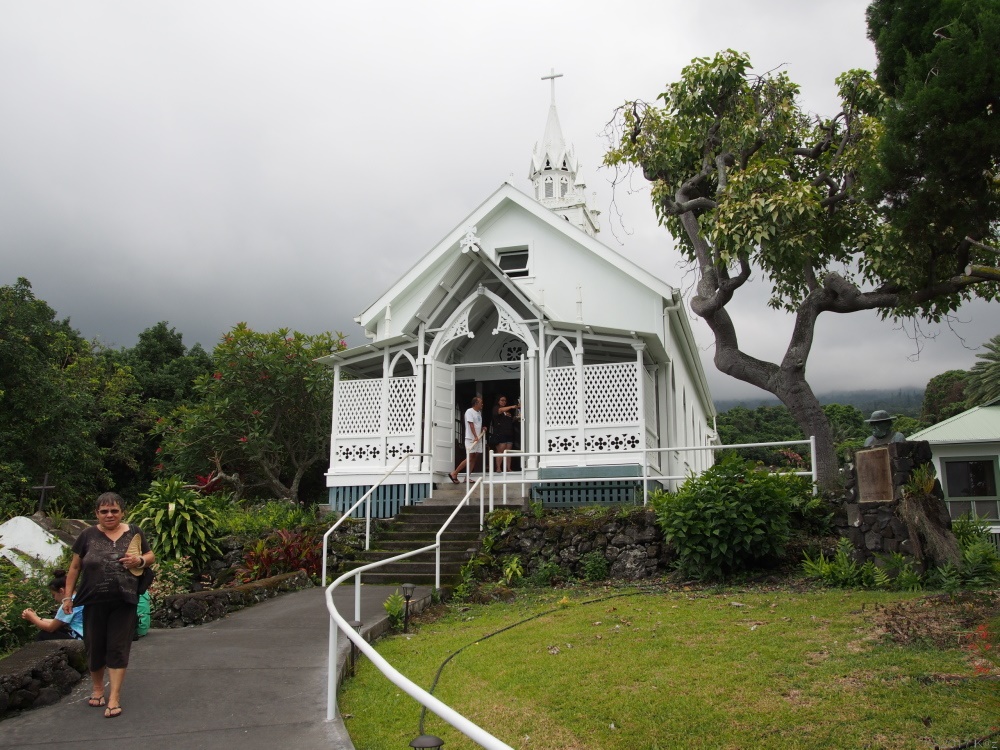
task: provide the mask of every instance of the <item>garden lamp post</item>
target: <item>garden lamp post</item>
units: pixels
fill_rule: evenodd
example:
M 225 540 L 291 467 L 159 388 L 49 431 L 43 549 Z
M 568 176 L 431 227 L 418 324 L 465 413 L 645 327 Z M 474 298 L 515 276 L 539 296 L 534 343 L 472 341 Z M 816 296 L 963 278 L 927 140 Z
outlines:
M 445 741 L 435 736 L 422 734 L 410 742 L 409 746 L 413 748 L 438 748 L 443 747 Z
M 404 622 L 404 634 L 408 632 L 408 626 L 410 602 L 414 594 L 415 588 L 415 584 L 404 583 L 401 587 L 405 601 Z M 434 746 L 420 746 L 423 747 L 436 747 Z

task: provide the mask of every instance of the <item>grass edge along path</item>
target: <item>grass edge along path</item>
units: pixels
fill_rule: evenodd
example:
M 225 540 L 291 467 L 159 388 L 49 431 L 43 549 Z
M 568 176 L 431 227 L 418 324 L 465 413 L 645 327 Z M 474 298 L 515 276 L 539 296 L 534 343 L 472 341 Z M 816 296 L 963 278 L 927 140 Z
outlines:
M 515 748 L 755 748 L 913 748 L 952 747 L 988 734 L 1000 724 L 1000 689 L 995 681 L 975 676 L 972 662 L 956 637 L 954 647 L 887 643 L 876 621 L 876 609 L 921 599 L 925 594 L 822 589 L 798 591 L 789 588 L 643 592 L 598 587 L 560 590 L 523 590 L 511 604 L 453 605 L 441 619 L 420 625 L 416 634 L 388 637 L 377 646 L 382 654 L 417 683 L 429 689 L 442 663 L 456 650 L 467 647 L 446 666 L 434 694 Z M 421 706 L 386 681 L 367 661 L 360 662 L 357 677 L 345 683 L 339 702 L 357 750 L 404 748 L 418 733 Z M 445 739 L 448 750 L 476 746 L 430 713 L 423 730 Z M 483 637 L 541 612 L 540 616 L 488 640 Z

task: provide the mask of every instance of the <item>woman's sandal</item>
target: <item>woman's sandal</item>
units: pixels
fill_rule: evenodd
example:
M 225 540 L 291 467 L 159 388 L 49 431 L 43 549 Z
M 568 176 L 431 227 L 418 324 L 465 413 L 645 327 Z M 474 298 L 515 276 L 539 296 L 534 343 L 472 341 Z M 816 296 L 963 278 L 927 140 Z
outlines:
M 449 477 L 454 484 L 459 484 L 459 481 L 455 475 L 450 473 Z
M 105 696 L 93 696 L 89 697 L 87 702 L 89 707 L 102 707 L 106 706 L 106 701 Z
M 106 718 L 116 718 L 121 715 L 122 711 L 122 706 L 116 706 L 112 707 L 110 706 L 106 708 L 104 716 Z

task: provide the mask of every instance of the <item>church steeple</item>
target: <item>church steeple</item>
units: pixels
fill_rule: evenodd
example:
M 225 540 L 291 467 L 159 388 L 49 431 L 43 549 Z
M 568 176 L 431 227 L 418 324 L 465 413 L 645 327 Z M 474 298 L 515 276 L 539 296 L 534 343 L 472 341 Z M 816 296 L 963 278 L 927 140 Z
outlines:
M 540 203 L 593 236 L 600 230 L 597 220 L 598 211 L 588 208 L 585 192 L 586 186 L 579 176 L 579 165 L 572 144 L 567 144 L 562 132 L 555 104 L 555 79 L 563 76 L 553 71 L 542 79 L 551 81 L 551 101 L 542 142 L 535 144 L 532 155 L 529 177 L 533 184 L 535 197 Z

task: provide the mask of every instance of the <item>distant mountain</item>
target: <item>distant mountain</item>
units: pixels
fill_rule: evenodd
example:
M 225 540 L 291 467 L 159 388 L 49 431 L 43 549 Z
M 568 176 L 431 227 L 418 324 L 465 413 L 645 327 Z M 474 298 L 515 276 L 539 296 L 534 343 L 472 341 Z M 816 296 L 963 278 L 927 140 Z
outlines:
M 903 415 L 919 418 L 923 397 L 923 388 L 899 388 L 895 389 L 833 391 L 817 395 L 821 404 L 835 403 L 854 406 L 867 415 L 880 408 L 894 415 Z M 723 399 L 714 401 L 717 412 L 723 412 L 738 406 L 755 409 L 761 406 L 777 406 L 781 403 L 773 397 L 741 399 Z

